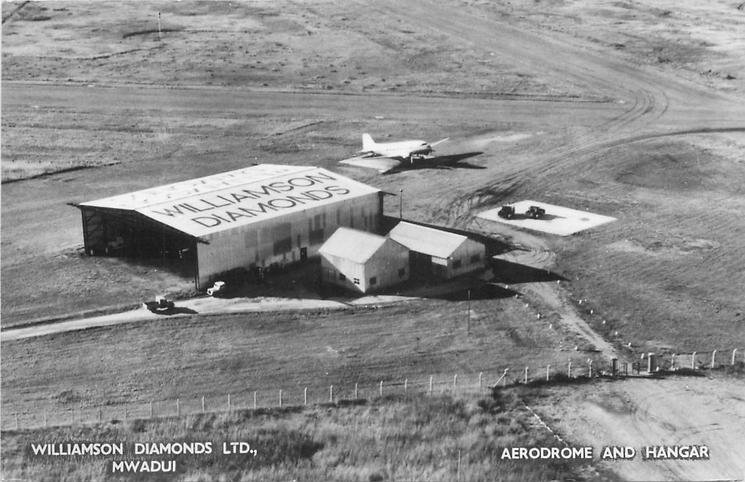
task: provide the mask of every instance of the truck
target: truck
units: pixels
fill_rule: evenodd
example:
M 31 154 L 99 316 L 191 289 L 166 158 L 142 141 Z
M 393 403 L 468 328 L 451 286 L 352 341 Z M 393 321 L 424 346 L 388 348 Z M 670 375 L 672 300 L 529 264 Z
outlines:
M 515 214 L 515 210 L 513 206 L 509 205 L 503 205 L 499 211 L 498 210 L 498 215 L 503 218 L 507 219 L 511 219 L 513 218 Z
M 175 305 L 174 301 L 171 300 L 162 295 L 155 296 L 154 301 L 144 303 L 145 308 L 152 312 L 157 313 L 164 313 L 174 309 Z
M 526 216 L 533 219 L 538 219 L 542 218 L 545 214 L 545 209 L 538 206 L 532 205 L 531 205 L 527 211 L 525 213 Z

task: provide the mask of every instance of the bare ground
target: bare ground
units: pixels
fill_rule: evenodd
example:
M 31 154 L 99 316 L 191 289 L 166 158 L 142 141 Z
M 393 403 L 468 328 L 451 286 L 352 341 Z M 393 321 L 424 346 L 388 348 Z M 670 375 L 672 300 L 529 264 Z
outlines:
M 745 384 L 742 379 L 716 375 L 712 377 L 673 377 L 661 380 L 647 379 L 630 379 L 620 382 L 603 383 L 569 389 L 551 388 L 549 397 L 532 403 L 534 407 L 560 435 L 578 443 L 590 444 L 598 449 L 605 446 L 629 446 L 637 449 L 637 456 L 632 460 L 606 461 L 605 466 L 616 473 L 624 480 L 636 481 L 659 480 L 739 480 L 745 473 L 745 439 L 742 431 L 732 428 L 741 426 L 745 415 Z M 710 460 L 642 460 L 642 446 L 681 445 L 706 445 L 711 453 Z

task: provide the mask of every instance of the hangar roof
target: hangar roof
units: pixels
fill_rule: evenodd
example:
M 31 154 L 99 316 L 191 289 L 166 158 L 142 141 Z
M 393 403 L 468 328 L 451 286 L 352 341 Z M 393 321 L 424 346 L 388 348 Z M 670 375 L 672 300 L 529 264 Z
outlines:
M 388 236 L 392 239 L 407 247 L 412 251 L 440 258 L 446 258 L 452 255 L 468 238 L 465 236 L 424 226 L 405 222 L 399 222 L 390 232 Z
M 369 260 L 388 240 L 387 238 L 371 233 L 344 227 L 339 227 L 334 233 L 319 249 L 319 253 L 340 257 L 361 264 Z
M 310 208 L 339 202 L 381 191 L 375 188 L 318 167 L 260 164 L 236 170 L 82 203 L 81 207 L 104 208 L 135 211 L 149 218 L 196 237 L 208 235 Z

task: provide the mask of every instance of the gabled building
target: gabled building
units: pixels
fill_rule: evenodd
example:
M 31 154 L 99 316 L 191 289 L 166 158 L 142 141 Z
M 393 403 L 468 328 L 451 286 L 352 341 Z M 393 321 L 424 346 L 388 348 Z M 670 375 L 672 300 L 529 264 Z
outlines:
M 347 289 L 365 293 L 396 285 L 409 279 L 409 250 L 394 240 L 367 232 L 341 227 L 320 247 L 319 252 L 321 259 L 321 274 L 323 283 L 330 283 Z
M 485 246 L 462 235 L 406 222 L 401 222 L 388 233 L 390 238 L 408 248 L 411 254 L 411 269 L 424 274 L 430 273 L 439 277 L 447 279 L 470 272 L 482 269 L 485 265 Z

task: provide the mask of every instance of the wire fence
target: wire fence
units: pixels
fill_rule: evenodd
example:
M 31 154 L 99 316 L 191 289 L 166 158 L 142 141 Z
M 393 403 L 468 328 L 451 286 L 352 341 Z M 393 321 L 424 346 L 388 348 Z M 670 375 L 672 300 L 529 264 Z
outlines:
M 736 349 L 724 351 L 655 354 L 646 352 L 634 361 L 607 360 L 595 358 L 579 359 L 575 357 L 560 365 L 552 364 L 541 366 L 508 367 L 499 372 L 483 372 L 446 376 L 441 375 L 398 380 L 381 380 L 375 383 L 303 387 L 269 390 L 244 390 L 231 394 L 181 398 L 96 406 L 74 406 L 14 407 L 9 404 L 3 404 L 0 430 L 14 430 L 109 423 L 125 423 L 133 421 L 233 411 L 292 408 L 330 404 L 358 403 L 382 398 L 420 395 L 485 396 L 495 390 L 521 385 L 544 384 L 556 384 L 600 377 L 624 378 L 629 377 L 642 377 L 685 370 L 693 371 L 745 365 L 745 357 L 741 351 Z

